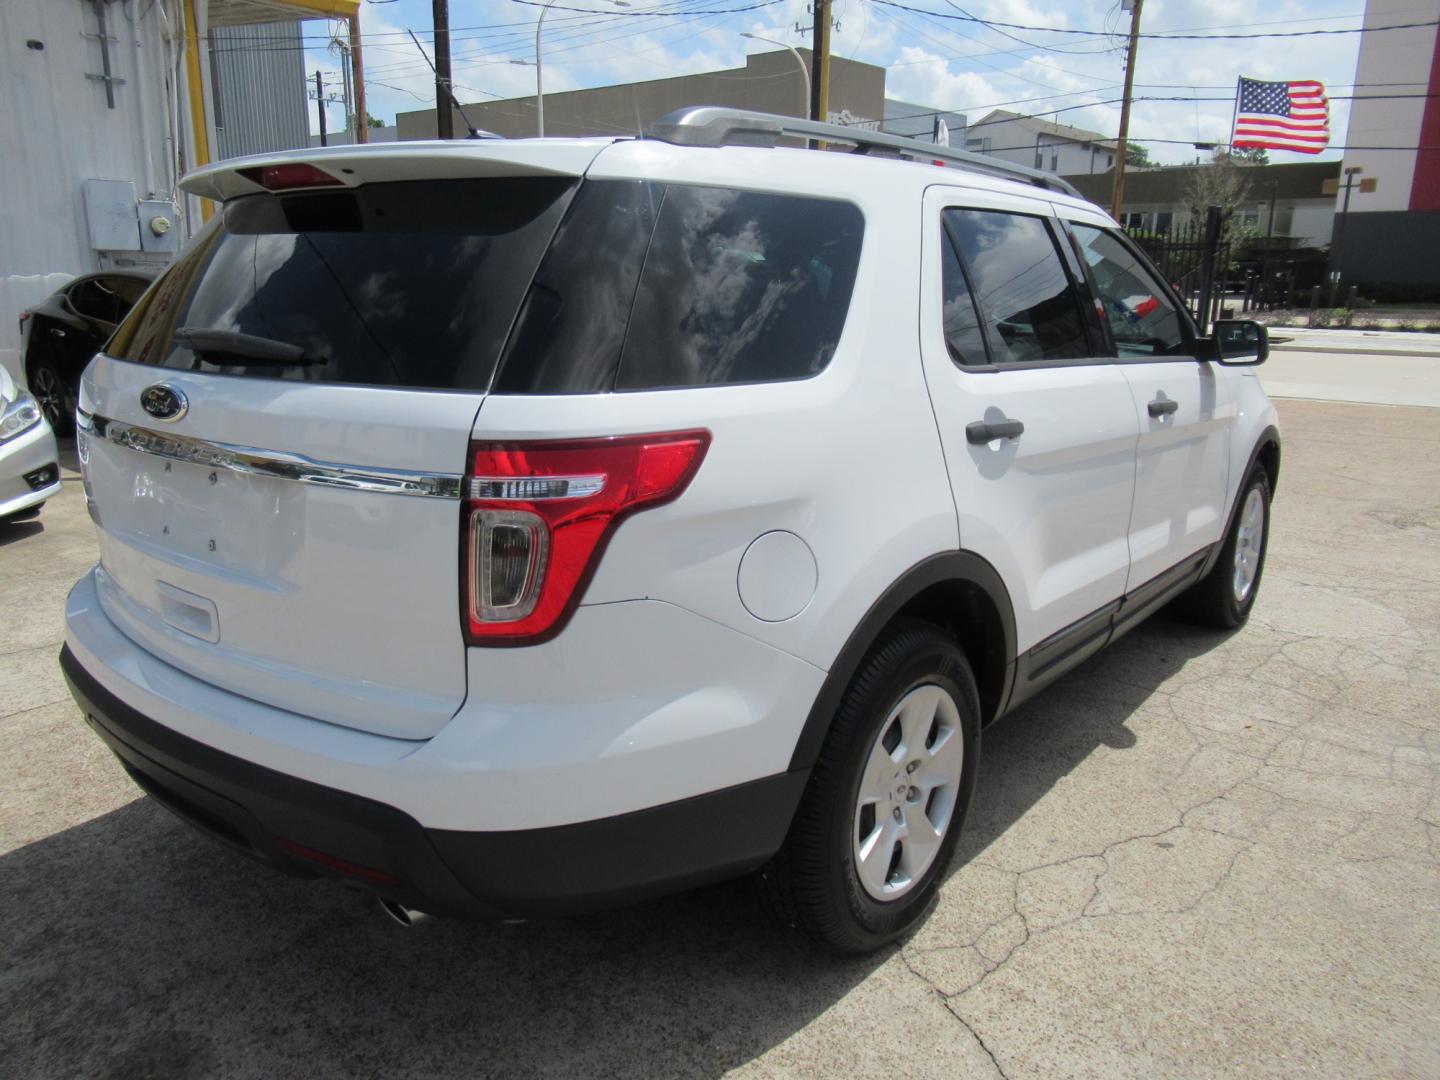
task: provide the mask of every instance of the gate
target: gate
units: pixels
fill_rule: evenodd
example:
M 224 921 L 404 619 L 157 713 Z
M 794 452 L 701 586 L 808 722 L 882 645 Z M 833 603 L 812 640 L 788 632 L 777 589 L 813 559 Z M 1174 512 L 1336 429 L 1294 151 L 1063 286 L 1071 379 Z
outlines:
M 1219 206 L 1210 206 L 1203 221 L 1191 218 L 1158 231 L 1136 227 L 1126 228 L 1127 235 L 1143 249 L 1185 302 L 1203 334 L 1218 315 L 1227 286 L 1227 271 L 1231 264 L 1231 242 L 1222 239 L 1223 214 Z

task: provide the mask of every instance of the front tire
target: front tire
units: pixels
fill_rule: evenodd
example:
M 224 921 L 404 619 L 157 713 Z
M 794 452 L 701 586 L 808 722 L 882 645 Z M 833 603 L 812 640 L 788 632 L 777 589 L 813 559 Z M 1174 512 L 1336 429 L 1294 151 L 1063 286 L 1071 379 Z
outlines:
M 1219 558 L 1210 573 L 1181 598 L 1181 610 L 1196 622 L 1221 629 L 1235 629 L 1247 621 L 1258 593 L 1268 545 L 1271 496 L 1268 474 L 1258 466 L 1251 474 L 1240 494 L 1232 522 Z
M 36 359 L 26 375 L 30 390 L 58 438 L 72 434 L 75 403 L 73 391 L 68 385 L 58 367 L 50 359 Z
M 931 624 L 903 619 L 891 625 L 872 646 L 845 693 L 782 850 L 762 872 L 762 883 L 783 921 L 836 950 L 855 953 L 873 950 L 911 930 L 929 911 L 953 853 L 973 794 L 978 763 L 980 706 L 977 689 L 967 659 L 952 638 Z

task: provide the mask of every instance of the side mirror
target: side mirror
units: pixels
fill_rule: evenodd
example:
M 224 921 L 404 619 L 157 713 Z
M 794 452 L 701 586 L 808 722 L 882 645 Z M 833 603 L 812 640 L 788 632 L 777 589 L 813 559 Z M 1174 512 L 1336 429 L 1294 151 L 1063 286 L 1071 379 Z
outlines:
M 1252 320 L 1216 320 L 1213 325 L 1214 359 L 1220 363 L 1231 366 L 1254 366 L 1262 363 L 1268 358 L 1269 352 L 1268 332 L 1265 326 Z

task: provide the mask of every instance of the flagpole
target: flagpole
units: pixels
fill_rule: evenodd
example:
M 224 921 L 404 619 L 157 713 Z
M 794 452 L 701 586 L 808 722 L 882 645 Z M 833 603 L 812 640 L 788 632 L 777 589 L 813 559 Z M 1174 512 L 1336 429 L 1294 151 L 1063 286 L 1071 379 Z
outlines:
M 1238 121 L 1238 111 L 1241 94 L 1241 87 L 1244 80 L 1244 76 L 1237 76 L 1237 86 L 1235 100 L 1232 110 L 1232 121 L 1229 136 L 1227 142 L 1231 156 L 1232 156 L 1235 148 L 1234 144 L 1236 125 Z

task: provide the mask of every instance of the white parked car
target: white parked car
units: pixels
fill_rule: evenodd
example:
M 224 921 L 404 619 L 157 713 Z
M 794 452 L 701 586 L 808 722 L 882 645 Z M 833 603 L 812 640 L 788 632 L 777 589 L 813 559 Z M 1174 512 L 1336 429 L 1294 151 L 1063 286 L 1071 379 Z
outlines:
M 61 486 L 56 440 L 39 404 L 29 392 L 21 389 L 7 370 L 0 366 L 0 523 L 28 519 L 38 515 L 45 501 L 59 493 Z
M 1044 174 L 892 137 L 723 109 L 674 113 L 650 138 L 394 144 L 229 161 L 191 175 L 184 188 L 224 206 L 138 304 L 80 386 L 80 454 L 102 557 L 71 593 L 63 665 L 86 717 L 145 791 L 211 835 L 277 868 L 359 882 L 403 919 L 425 912 L 527 917 L 604 906 L 758 870 L 788 919 L 833 947 L 862 951 L 897 937 L 922 917 L 939 887 L 976 785 L 982 729 L 1175 597 L 1221 627 L 1243 623 L 1255 600 L 1280 452 L 1275 413 L 1249 368 L 1267 352 L 1263 329 L 1235 321 L 1202 338 L 1178 299 L 1104 213 Z M 858 146 L 850 155 L 774 145 L 782 135 Z

